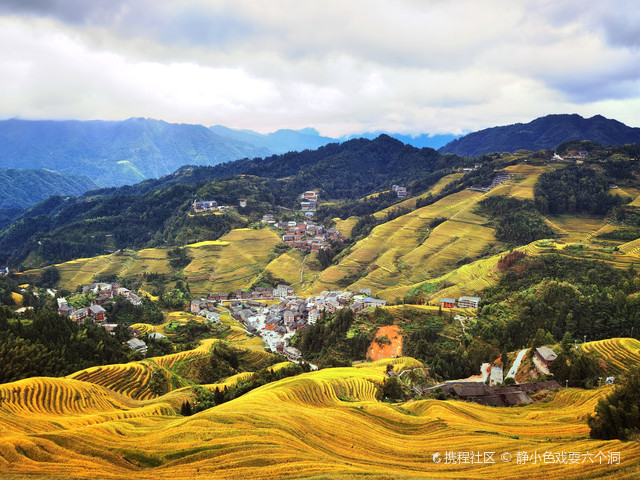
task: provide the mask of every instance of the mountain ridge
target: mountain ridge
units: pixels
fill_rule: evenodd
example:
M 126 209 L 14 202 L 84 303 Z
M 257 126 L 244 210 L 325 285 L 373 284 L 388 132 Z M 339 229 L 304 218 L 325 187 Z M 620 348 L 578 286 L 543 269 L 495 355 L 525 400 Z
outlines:
M 640 143 L 640 128 L 630 127 L 614 119 L 608 119 L 599 114 L 589 118 L 584 118 L 577 114 L 552 114 L 537 118 L 528 123 L 518 123 L 510 125 L 493 127 L 470 133 L 458 139 L 452 141 L 438 150 L 442 153 L 454 153 L 460 155 L 476 157 L 489 153 L 514 152 L 521 149 L 535 151 L 546 149 L 554 149 L 559 145 L 571 140 L 590 140 L 605 146 L 623 145 L 630 143 Z

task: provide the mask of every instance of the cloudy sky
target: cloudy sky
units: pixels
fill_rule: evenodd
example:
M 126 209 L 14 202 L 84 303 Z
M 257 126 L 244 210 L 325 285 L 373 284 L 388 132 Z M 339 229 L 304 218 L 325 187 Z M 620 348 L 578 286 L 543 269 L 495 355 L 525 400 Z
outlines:
M 321 0 L 0 0 L 0 118 L 55 119 L 125 119 L 131 117 L 152 117 L 172 122 L 216 124 L 267 132 L 282 128 L 314 127 L 328 136 L 380 130 L 404 133 L 456 133 L 529 120 L 550 113 L 578 113 L 584 116 L 600 114 L 640 128 L 640 10 L 634 0 L 588 2 L 573 0 Z

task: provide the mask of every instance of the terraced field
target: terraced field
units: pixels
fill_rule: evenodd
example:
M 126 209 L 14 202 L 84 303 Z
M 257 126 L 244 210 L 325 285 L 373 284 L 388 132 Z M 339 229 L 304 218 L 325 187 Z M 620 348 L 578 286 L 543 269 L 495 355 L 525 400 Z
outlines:
M 507 182 L 510 185 L 509 196 L 521 199 L 534 199 L 534 186 L 541 174 L 550 170 L 555 170 L 555 167 L 551 166 L 541 166 L 525 164 L 517 164 L 505 168 L 504 171 L 514 176 L 515 177 Z
M 315 274 L 310 268 L 305 259 L 301 252 L 292 250 L 279 256 L 267 265 L 266 270 L 272 274 L 276 278 L 284 279 L 289 285 L 295 286 L 299 284 L 303 284 L 309 282 Z
M 454 221 L 442 223 L 431 231 L 429 223 L 437 217 L 451 218 L 457 213 L 470 208 L 482 198 L 482 193 L 466 190 L 447 197 L 429 206 L 424 207 L 374 228 L 370 235 L 352 247 L 350 254 L 342 259 L 340 263 L 323 271 L 306 293 L 314 293 L 339 286 L 345 286 L 345 277 L 354 278 L 349 288 L 354 289 L 367 287 L 376 292 L 399 285 L 408 286 L 416 282 L 415 278 L 424 278 L 425 271 L 443 269 L 458 255 L 446 255 L 447 246 L 453 252 L 453 243 L 458 248 L 465 248 L 472 253 L 480 249 L 489 242 L 494 241 L 491 229 Z M 430 254 L 435 256 L 437 252 L 438 258 L 433 265 L 424 265 L 423 259 Z
M 334 218 L 333 221 L 335 221 L 335 228 L 337 228 L 342 235 L 346 237 L 350 237 L 353 227 L 358 222 L 358 217 L 350 217 L 344 220 L 338 218 Z
M 623 187 L 619 188 L 609 189 L 609 193 L 623 197 L 631 197 L 632 201 L 638 198 L 640 192 L 637 188 L 629 187 Z
M 580 346 L 580 349 L 590 354 L 593 354 L 602 359 L 606 365 L 607 373 L 617 375 L 623 372 L 633 365 L 640 365 L 640 341 L 633 338 L 614 338 L 597 341 L 588 342 Z
M 186 246 L 193 260 L 183 272 L 187 277 L 193 294 L 207 294 L 214 284 L 225 291 L 234 290 L 245 286 L 267 265 L 271 249 L 280 241 L 278 236 L 270 229 L 253 230 L 249 229 L 238 229 L 230 232 L 219 240 L 195 243 Z M 121 277 L 150 273 L 172 273 L 166 249 L 150 248 L 136 252 L 131 251 L 75 260 L 56 265 L 61 275 L 60 286 L 74 291 L 76 286 L 91 283 L 96 276 L 106 274 L 115 274 Z M 25 273 L 37 273 L 37 269 Z
M 462 173 L 455 173 L 443 177 L 425 193 L 409 198 L 390 207 L 382 210 L 373 214 L 377 218 L 381 218 L 388 213 L 388 212 L 397 208 L 403 208 L 414 209 L 418 199 L 425 198 L 429 196 L 435 196 L 441 193 L 446 186 L 462 178 L 464 174 Z
M 121 271 L 124 265 L 132 257 L 128 256 L 103 255 L 95 257 L 79 259 L 55 265 L 60 274 L 60 286 L 67 289 L 74 291 L 76 286 L 91 283 L 93 278 L 97 275 L 115 273 Z
M 20 294 L 16 292 L 11 292 L 11 296 L 14 303 L 17 307 L 22 307 L 23 303 L 23 295 Z
M 588 241 L 601 229 L 607 225 L 603 216 L 577 215 L 561 215 L 559 216 L 549 216 L 548 219 L 555 227 L 560 229 L 563 241 L 572 243 Z
M 280 242 L 280 238 L 273 230 L 265 228 L 256 230 L 250 229 L 239 229 L 233 230 L 221 238 L 219 242 L 204 242 L 187 246 L 189 253 L 194 259 L 184 270 L 194 295 L 204 295 L 213 291 L 222 292 L 227 292 L 250 285 L 255 277 L 266 267 L 273 247 Z
M 229 387 L 237 385 L 240 382 L 245 381 L 251 378 L 254 372 L 243 372 L 238 374 L 237 374 L 230 377 L 221 382 L 213 384 L 209 384 L 201 385 L 205 388 L 211 391 L 215 390 L 216 388 L 220 389 L 224 389 L 224 387 Z
M 211 350 L 212 346 L 220 340 L 216 339 L 206 339 L 201 341 L 200 346 L 195 349 L 176 353 L 159 357 L 151 357 L 150 360 L 151 360 L 161 367 L 169 369 L 175 365 L 179 361 L 208 354 Z
M 421 366 L 413 359 L 395 359 L 348 368 L 328 369 L 292 377 L 258 388 L 239 398 L 190 417 L 175 416 L 169 409 L 188 393 L 179 391 L 145 404 L 119 397 L 104 389 L 68 379 L 22 381 L 0 387 L 3 400 L 8 392 L 17 392 L 10 402 L 12 410 L 0 409 L 0 427 L 5 434 L 0 437 L 0 465 L 3 479 L 43 478 L 158 479 L 203 478 L 321 478 L 418 479 L 431 478 L 482 479 L 487 478 L 518 479 L 542 476 L 567 479 L 615 478 L 632 479 L 640 475 L 640 444 L 589 440 L 585 419 L 606 389 L 586 391 L 571 389 L 558 392 L 547 401 L 516 408 L 499 408 L 455 401 L 424 400 L 402 405 L 377 402 L 377 385 L 383 381 L 386 363 L 393 363 L 396 370 Z M 578 452 L 579 463 L 551 463 L 541 461 L 545 453 Z M 83 404 L 75 405 L 76 393 L 94 398 L 83 416 Z M 39 412 L 31 418 L 21 415 L 22 402 Z M 619 453 L 619 463 L 606 464 L 609 453 Z M 468 453 L 480 452 L 480 462 L 470 463 Z M 37 400 L 26 400 L 24 388 L 28 385 L 34 390 L 28 394 Z M 445 462 L 447 452 L 455 452 L 456 462 Z M 601 451 L 606 461 L 589 460 Z M 441 462 L 434 462 L 434 454 L 440 453 Z
M 115 274 L 119 276 L 138 275 L 144 273 L 167 273 L 171 271 L 167 257 L 167 251 L 163 249 L 152 248 L 136 252 L 128 251 L 95 257 L 75 260 L 56 265 L 61 275 L 60 285 L 75 291 L 76 286 L 91 283 L 95 276 L 106 274 Z
M 640 253 L 640 239 L 636 239 L 636 240 L 622 244 L 619 248 L 624 252 L 629 255 L 639 255 Z
M 488 219 L 471 212 L 477 203 L 488 196 L 505 195 L 520 198 L 533 198 L 533 186 L 543 172 L 563 167 L 559 165 L 538 166 L 525 164 L 508 167 L 504 170 L 512 174 L 514 178 L 486 193 L 465 190 L 448 196 L 429 206 L 415 210 L 408 214 L 374 228 L 370 235 L 353 246 L 349 255 L 343 258 L 338 265 L 333 266 L 320 273 L 309 288 L 304 289 L 303 294 L 314 294 L 322 290 L 340 288 L 371 288 L 374 294 L 391 301 L 401 297 L 417 284 L 426 282 L 436 284 L 445 281 L 462 284 L 450 290 L 457 295 L 474 292 L 494 283 L 497 277 L 492 272 L 498 257 L 485 258 L 477 262 L 473 261 L 482 256 L 494 245 L 501 245 L 494 237 L 494 230 L 487 226 Z M 602 218 L 585 219 L 571 224 L 567 219 L 559 218 L 559 222 L 574 236 L 588 237 L 603 225 Z M 430 192 L 436 193 L 449 183 L 460 178 L 462 174 L 454 174 L 443 178 Z M 448 219 L 432 229 L 428 224 L 436 218 Z M 387 209 L 374 214 L 380 219 L 386 214 Z M 561 232 L 563 227 L 555 225 L 555 229 Z M 474 266 L 463 265 L 472 261 Z
M 133 362 L 122 365 L 110 365 L 93 367 L 74 373 L 67 378 L 105 387 L 127 397 L 137 400 L 146 400 L 156 397 L 149 389 L 149 384 L 153 368 L 152 364 L 145 362 Z
M 150 324 L 144 323 L 136 323 L 136 324 L 129 325 L 132 329 L 137 330 L 143 335 L 144 335 L 151 332 L 157 332 L 162 330 L 162 326 L 155 326 Z
M 175 393 L 160 401 L 150 403 L 136 401 L 100 386 L 77 380 L 61 378 L 34 377 L 9 384 L 0 385 L 0 396 L 2 408 L 0 408 L 0 438 L 12 435 L 54 432 L 63 429 L 77 428 L 112 421 L 154 416 L 174 415 L 174 402 L 186 395 Z

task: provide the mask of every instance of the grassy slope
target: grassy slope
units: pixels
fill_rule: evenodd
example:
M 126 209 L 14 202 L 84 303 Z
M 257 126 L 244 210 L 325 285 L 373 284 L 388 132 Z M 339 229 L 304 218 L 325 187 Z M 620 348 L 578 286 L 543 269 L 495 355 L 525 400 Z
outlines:
M 376 402 L 375 385 L 383 381 L 386 363 L 394 362 L 396 371 L 421 365 L 412 359 L 401 358 L 353 367 L 322 370 L 268 384 L 230 402 L 187 418 L 174 415 L 173 411 L 189 393 L 181 389 L 152 401 L 138 402 L 98 386 L 69 379 L 31 379 L 0 386 L 4 406 L 0 411 L 0 466 L 3 478 L 173 478 L 254 478 L 486 478 L 517 479 L 540 475 L 577 479 L 600 478 L 632 479 L 640 474 L 640 446 L 637 442 L 601 441 L 589 440 L 585 419 L 606 389 L 587 391 L 568 389 L 551 396 L 548 401 L 512 408 L 486 407 L 464 402 L 427 400 L 400 405 Z M 589 465 L 517 464 L 516 454 L 537 452 L 620 452 L 621 465 Z M 432 453 L 459 452 L 495 452 L 496 464 L 445 465 L 432 463 Z M 501 462 L 502 451 L 513 454 L 512 462 Z

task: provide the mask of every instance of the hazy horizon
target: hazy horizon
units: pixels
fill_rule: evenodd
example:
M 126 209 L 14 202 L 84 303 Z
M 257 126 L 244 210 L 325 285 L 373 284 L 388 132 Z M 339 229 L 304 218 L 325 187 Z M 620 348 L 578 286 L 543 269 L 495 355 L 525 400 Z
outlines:
M 365 132 L 385 131 L 408 135 L 460 134 L 495 126 L 526 122 L 551 113 L 576 113 L 589 118 L 597 113 L 635 127 L 640 126 L 636 113 L 640 105 L 640 42 L 638 12 L 632 2 L 601 2 L 586 9 L 578 1 L 550 2 L 397 1 L 305 3 L 281 0 L 266 4 L 246 1 L 166 1 L 160 6 L 149 0 L 73 0 L 44 2 L 9 0 L 0 5 L 0 34 L 3 44 L 12 46 L 0 55 L 0 118 L 103 120 L 122 120 L 133 117 L 157 118 L 172 123 L 218 125 L 267 133 L 282 129 L 316 128 L 322 136 L 336 137 Z

